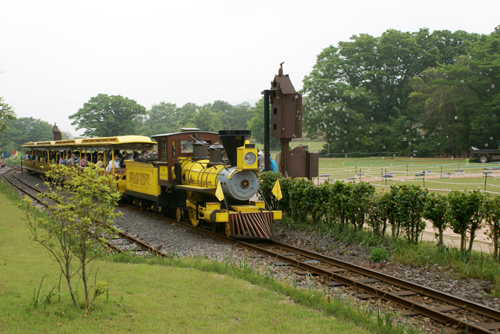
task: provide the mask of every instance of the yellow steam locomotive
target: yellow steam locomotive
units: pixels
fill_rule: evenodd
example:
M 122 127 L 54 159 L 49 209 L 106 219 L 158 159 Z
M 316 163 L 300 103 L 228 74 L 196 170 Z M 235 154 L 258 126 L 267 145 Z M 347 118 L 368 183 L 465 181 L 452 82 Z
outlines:
M 123 193 L 123 198 L 142 208 L 159 212 L 175 217 L 179 222 L 188 217 L 193 226 L 200 226 L 203 221 L 209 223 L 212 231 L 224 231 L 227 236 L 239 238 L 266 239 L 272 238 L 273 220 L 279 220 L 283 217 L 281 211 L 267 209 L 265 202 L 255 200 L 259 189 L 259 174 L 257 158 L 257 147 L 249 142 L 251 132 L 247 130 L 222 130 L 217 133 L 200 131 L 196 129 L 181 129 L 181 132 L 157 135 L 153 136 L 157 143 L 150 141 L 148 137 L 132 136 L 87 139 L 85 144 L 80 139 L 72 143 L 59 141 L 38 143 L 28 143 L 23 146 L 25 153 L 24 165 L 29 171 L 40 172 L 45 168 L 37 168 L 37 164 L 48 164 L 50 160 L 57 161 L 59 156 L 77 150 L 80 155 L 84 152 L 102 152 L 104 157 L 114 157 L 121 150 L 133 151 L 151 149 L 153 144 L 157 144 L 157 155 L 142 155 L 138 157 L 122 157 L 122 168 L 112 166 L 112 172 L 118 176 L 118 190 Z

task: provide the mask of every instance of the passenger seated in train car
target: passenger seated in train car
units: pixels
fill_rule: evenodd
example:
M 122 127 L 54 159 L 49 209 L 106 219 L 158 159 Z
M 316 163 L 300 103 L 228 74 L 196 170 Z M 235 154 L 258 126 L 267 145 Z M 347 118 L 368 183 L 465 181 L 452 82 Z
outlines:
M 95 150 L 91 155 L 91 160 L 88 161 L 91 162 L 94 164 L 96 164 L 98 160 L 97 158 L 98 154 L 97 150 L 96 152 Z
M 116 154 L 114 157 L 114 161 L 113 159 L 112 161 L 110 156 L 110 161 L 107 167 L 106 168 L 106 172 L 111 173 L 113 169 L 113 165 L 115 169 L 120 168 L 120 159 Z
M 86 154 L 83 154 L 81 159 L 79 163 L 79 166 L 82 170 L 85 167 L 87 167 L 87 158 Z
M 101 153 L 100 152 L 97 156 L 97 161 L 96 163 L 98 168 L 104 167 L 104 165 L 103 154 Z
M 115 150 L 114 151 L 114 156 L 119 158 L 120 164 L 124 157 L 122 153 L 117 149 Z M 111 161 L 111 156 L 110 159 Z
M 75 166 L 76 162 L 76 156 L 75 152 L 71 152 L 71 156 L 70 159 L 67 160 L 67 166 Z
M 121 155 L 120 164 L 120 168 L 125 168 L 125 161 L 124 163 L 127 153 L 126 151 L 123 151 Z

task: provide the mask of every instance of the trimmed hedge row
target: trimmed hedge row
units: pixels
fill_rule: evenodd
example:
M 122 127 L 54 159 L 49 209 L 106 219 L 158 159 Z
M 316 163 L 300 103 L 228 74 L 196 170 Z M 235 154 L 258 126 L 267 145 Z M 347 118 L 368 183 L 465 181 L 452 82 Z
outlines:
M 376 236 L 385 236 L 389 225 L 394 237 L 403 236 L 409 243 L 417 243 L 426 225 L 424 218 L 428 219 L 439 232 L 436 236 L 439 247 L 443 247 L 443 230 L 448 227 L 461 236 L 461 251 L 466 254 L 471 252 L 475 234 L 485 221 L 489 228 L 489 234 L 494 246 L 493 257 L 499 261 L 500 229 L 500 196 L 485 195 L 478 191 L 467 192 L 453 191 L 446 195 L 431 193 L 417 185 L 391 186 L 389 193 L 377 194 L 373 185 L 363 182 L 358 183 L 338 181 L 331 183 L 327 182 L 317 185 L 307 179 L 295 179 L 285 178 L 275 172 L 266 172 L 261 175 L 261 196 L 271 208 L 284 211 L 296 222 L 302 224 L 316 224 L 321 223 L 327 226 L 347 226 L 358 232 L 368 225 Z M 280 182 L 283 198 L 279 202 L 272 194 L 272 188 L 278 178 Z M 467 237 L 470 238 L 468 248 L 466 244 Z

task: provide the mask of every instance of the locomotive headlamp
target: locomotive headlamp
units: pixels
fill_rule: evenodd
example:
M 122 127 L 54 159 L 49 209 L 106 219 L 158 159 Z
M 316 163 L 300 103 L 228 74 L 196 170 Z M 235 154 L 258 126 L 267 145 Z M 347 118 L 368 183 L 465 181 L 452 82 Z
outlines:
M 244 157 L 244 160 L 247 165 L 253 165 L 256 161 L 256 155 L 252 152 L 247 152 Z
M 257 149 L 254 144 L 245 143 L 245 145 L 237 148 L 237 169 L 242 170 L 252 169 L 257 170 L 258 166 L 257 165 Z

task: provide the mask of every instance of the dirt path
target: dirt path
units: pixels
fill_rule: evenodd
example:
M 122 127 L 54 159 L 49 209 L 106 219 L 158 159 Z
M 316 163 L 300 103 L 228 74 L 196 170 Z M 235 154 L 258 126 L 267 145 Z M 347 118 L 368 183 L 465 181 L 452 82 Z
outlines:
M 486 237 L 487 229 L 484 228 L 477 231 L 473 246 L 473 250 L 484 253 L 491 254 L 493 247 L 491 240 Z M 460 248 L 460 235 L 456 234 L 450 229 L 446 229 L 444 233 L 444 239 L 445 245 L 449 247 Z M 432 241 L 436 241 L 435 234 L 438 232 L 432 226 L 432 225 L 429 221 L 423 235 L 423 240 Z

